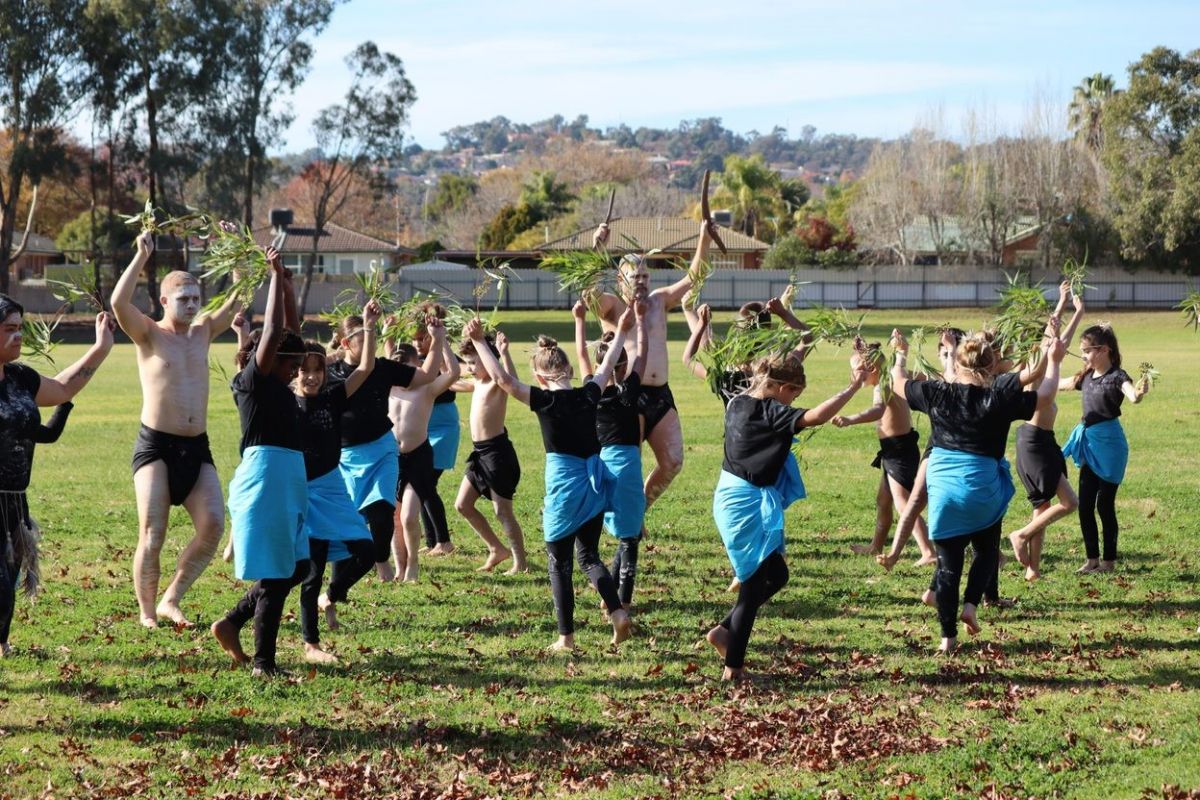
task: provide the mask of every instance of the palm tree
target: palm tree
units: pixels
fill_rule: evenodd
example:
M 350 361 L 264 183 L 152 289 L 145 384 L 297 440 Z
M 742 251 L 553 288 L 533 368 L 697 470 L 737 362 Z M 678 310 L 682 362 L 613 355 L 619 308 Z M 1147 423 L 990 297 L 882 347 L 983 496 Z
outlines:
M 1090 152 L 1098 153 L 1103 143 L 1102 114 L 1105 103 L 1118 93 L 1114 86 L 1112 76 L 1097 73 L 1085 79 L 1074 89 L 1073 97 L 1068 109 L 1069 114 L 1068 125 L 1077 140 Z
M 731 210 L 738 228 L 743 232 L 755 238 L 760 238 L 759 222 L 777 215 L 782 205 L 781 184 L 779 175 L 768 166 L 760 154 L 748 158 L 730 154 L 725 160 L 723 172 L 715 176 L 721 184 L 711 199 L 714 207 L 725 207 Z

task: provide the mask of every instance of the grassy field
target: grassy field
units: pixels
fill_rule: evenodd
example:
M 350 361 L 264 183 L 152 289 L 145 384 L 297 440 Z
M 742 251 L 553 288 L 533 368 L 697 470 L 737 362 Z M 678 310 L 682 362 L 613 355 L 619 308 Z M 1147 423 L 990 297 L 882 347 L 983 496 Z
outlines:
M 591 797 L 695 796 L 776 797 L 1174 797 L 1200 785 L 1200 590 L 1196 575 L 1200 507 L 1195 462 L 1200 410 L 1192 371 L 1200 341 L 1175 314 L 1115 314 L 1127 367 L 1151 360 L 1164 376 L 1150 396 L 1122 418 L 1133 450 L 1128 475 L 1118 497 L 1122 559 L 1114 575 L 1076 577 L 1084 552 L 1074 516 L 1048 532 L 1043 581 L 1027 586 L 1013 563 L 1004 569 L 1000 590 L 1018 601 L 1010 611 L 981 610 L 984 631 L 952 659 L 936 659 L 937 619 L 917 599 L 930 574 L 903 563 L 890 576 L 848 548 L 871 537 L 876 471 L 873 427 L 822 430 L 807 444 L 802 465 L 810 496 L 786 515 L 792 583 L 759 616 L 747 666 L 771 679 L 737 689 L 719 682 L 720 662 L 700 636 L 728 610 L 730 569 L 709 512 L 721 454 L 721 406 L 700 381 L 678 374 L 673 382 L 687 440 L 685 470 L 651 514 L 638 583 L 635 638 L 614 652 L 590 587 L 576 575 L 579 654 L 569 659 L 542 651 L 556 635 L 539 529 L 543 456 L 534 415 L 513 402 L 508 423 L 524 465 L 517 503 L 535 569 L 520 577 L 477 574 L 484 548 L 463 521 L 451 518 L 456 555 L 425 563 L 419 585 L 382 585 L 372 579 L 354 590 L 339 632 L 324 635 L 343 666 L 310 671 L 302 662 L 294 592 L 280 636 L 280 663 L 297 677 L 289 681 L 256 682 L 246 670 L 232 670 L 204 626 L 148 632 L 138 626 L 130 576 L 137 524 L 128 464 L 141 403 L 132 348 L 120 345 L 80 399 L 60 443 L 39 447 L 29 501 L 44 530 L 45 591 L 34 606 L 20 600 L 11 638 L 17 653 L 0 664 L 0 797 L 502 797 L 576 794 Z M 185 611 L 204 624 L 223 614 L 243 591 L 225 563 L 216 562 L 186 597 Z M 213 376 L 209 429 L 220 474 L 227 483 L 237 463 L 237 417 L 226 387 Z M 824 348 L 809 361 L 809 387 L 798 405 L 814 404 L 846 384 L 846 354 Z M 869 318 L 872 335 L 924 323 L 979 324 L 981 312 L 879 312 Z M 536 331 L 568 337 L 566 314 L 512 314 L 505 325 L 520 356 Z M 163 562 L 167 573 L 189 533 L 178 509 Z M 1060 400 L 1059 441 L 1079 417 L 1076 393 Z M 1009 525 L 1024 523 L 1028 508 L 1021 491 L 1010 506 Z M 449 505 L 461 476 L 447 475 L 441 487 Z M 63 346 L 56 354 L 61 365 L 83 349 Z M 681 321 L 670 331 L 678 354 L 685 331 Z M 233 347 L 221 343 L 213 351 L 228 364 Z M 871 398 L 863 391 L 849 409 L 863 409 Z

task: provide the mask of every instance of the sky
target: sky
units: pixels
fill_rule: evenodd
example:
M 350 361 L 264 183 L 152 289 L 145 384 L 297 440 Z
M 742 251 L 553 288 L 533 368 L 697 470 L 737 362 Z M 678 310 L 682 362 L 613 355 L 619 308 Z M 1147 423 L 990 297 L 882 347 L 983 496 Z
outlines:
M 1018 131 L 1035 95 L 1065 106 L 1075 85 L 1096 71 L 1110 74 L 1124 86 L 1128 65 L 1158 44 L 1186 52 L 1200 46 L 1200 2 L 1108 2 L 997 0 L 982 2 L 853 0 L 816 2 L 632 0 L 533 2 L 521 0 L 351 0 L 337 9 L 328 28 L 316 39 L 312 71 L 291 101 L 296 118 L 278 151 L 300 151 L 312 145 L 310 122 L 321 108 L 340 99 L 350 81 L 343 58 L 365 39 L 401 57 L 418 97 L 410 112 L 409 138 L 427 148 L 443 147 L 441 131 L 501 114 L 516 122 L 534 122 L 558 113 L 570 120 L 587 113 L 590 126 L 674 127 L 683 119 L 718 116 L 731 130 L 768 132 L 779 124 L 795 138 L 806 124 L 822 132 L 891 137 L 907 132 L 916 123 L 939 115 L 946 135 L 959 136 L 967 109 L 984 109 L 1000 129 Z

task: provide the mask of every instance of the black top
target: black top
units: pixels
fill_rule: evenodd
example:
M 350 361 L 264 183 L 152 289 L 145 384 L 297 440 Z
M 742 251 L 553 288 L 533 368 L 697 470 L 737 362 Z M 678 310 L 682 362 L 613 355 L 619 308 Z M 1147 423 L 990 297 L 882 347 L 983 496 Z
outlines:
M 286 383 L 260 370 L 255 358 L 251 357 L 248 365 L 235 376 L 231 384 L 235 402 L 238 408 L 242 432 L 239 453 L 252 446 L 273 446 L 302 451 L 303 447 L 300 432 L 300 414 L 294 394 Z
M 589 381 L 579 388 L 551 391 L 531 386 L 529 405 L 538 417 L 546 453 L 559 453 L 586 458 L 599 453 L 600 447 L 596 427 L 597 408 L 602 394 L 599 384 Z
M 1093 378 L 1093 370 L 1088 370 L 1081 381 L 1083 424 L 1089 426 L 1116 418 L 1121 415 L 1120 407 L 1124 399 L 1122 387 L 1126 381 L 1131 381 L 1130 377 L 1123 369 L 1113 366 L 1099 378 Z
M 434 400 L 434 405 L 439 404 L 454 403 L 456 400 L 456 392 L 452 389 L 447 389 L 447 390 L 438 395 Z
M 930 445 L 999 459 L 1003 457 L 1011 423 L 1016 420 L 1030 420 L 1037 408 L 1037 392 L 1023 390 L 1018 373 L 1005 373 L 995 378 L 991 387 L 946 382 L 938 380 L 907 381 L 905 391 L 906 399 L 912 409 L 925 413 L 930 417 L 932 429 Z
M 386 359 L 377 358 L 373 369 L 362 385 L 349 400 L 343 413 L 341 424 L 343 448 L 375 441 L 392 429 L 392 422 L 388 416 L 388 397 L 392 386 L 408 387 L 416 371 L 414 367 Z M 327 368 L 327 383 L 331 386 L 336 383 L 343 383 L 356 368 L 343 361 L 336 361 Z
M 616 445 L 641 445 L 641 422 L 637 404 L 641 386 L 640 377 L 636 372 L 631 372 L 624 381 L 604 388 L 596 413 L 596 421 L 597 435 L 601 446 Z M 593 376 L 589 375 L 584 381 L 592 382 Z
M 24 491 L 28 487 L 35 441 L 41 418 L 36 402 L 36 397 L 42 377 L 33 369 L 23 364 L 10 363 L 3 365 L 4 378 L 0 383 L 0 491 Z
M 722 402 L 726 409 L 733 398 L 750 387 L 750 378 L 742 370 L 726 370 L 718 377 L 714 391 Z
M 746 394 L 739 394 L 731 399 L 726 408 L 723 470 L 760 487 L 771 486 L 777 481 L 791 447 L 793 436 L 806 409 L 785 405 L 772 398 L 762 399 Z
M 35 438 L 36 443 L 54 443 L 59 439 L 64 429 L 70 413 L 73 408 L 73 403 L 69 401 L 58 406 L 55 410 L 48 423 L 44 425 L 39 425 Z
M 315 397 L 295 396 L 300 413 L 301 437 L 303 446 L 307 481 L 324 475 L 338 467 L 341 451 L 341 429 L 342 415 L 347 405 L 345 382 L 324 387 Z

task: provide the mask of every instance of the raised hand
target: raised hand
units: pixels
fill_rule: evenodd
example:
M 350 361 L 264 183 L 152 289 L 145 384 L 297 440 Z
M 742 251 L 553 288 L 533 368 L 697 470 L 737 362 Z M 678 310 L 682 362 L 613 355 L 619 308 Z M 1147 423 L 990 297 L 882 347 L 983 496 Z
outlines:
M 96 343 L 108 348 L 112 346 L 113 342 L 113 336 L 116 326 L 115 318 L 108 312 L 101 312 L 96 315 L 95 323 Z
M 906 339 L 899 329 L 894 328 L 890 338 L 890 343 L 893 348 L 899 352 L 907 353 L 908 348 L 908 344 Z
M 700 321 L 704 326 L 708 326 L 711 322 L 712 316 L 711 306 L 708 304 L 701 304 L 697 309 L 697 314 Z
M 618 321 L 618 325 L 621 330 L 626 332 L 632 329 L 635 322 L 635 315 L 633 307 L 627 306 L 626 310 L 623 312 Z
M 469 339 L 473 341 L 482 341 L 483 337 L 482 328 L 482 324 L 479 318 L 477 317 L 471 319 L 464 325 L 463 334 Z
M 597 249 L 607 243 L 610 231 L 607 223 L 601 223 L 597 228 L 593 235 L 593 248 Z
M 274 272 L 282 277 L 286 270 L 283 266 L 282 256 L 276 248 L 269 246 L 265 252 L 267 261 Z
M 1067 351 L 1067 346 L 1063 341 L 1055 336 L 1050 344 L 1049 351 L 1049 356 L 1054 363 L 1061 363 Z
M 495 338 L 495 342 L 497 350 L 502 357 L 508 353 L 510 344 L 508 337 L 503 332 L 497 331 Z
M 433 315 L 428 315 L 425 322 L 426 329 L 429 334 L 439 345 L 445 341 L 446 333 L 444 322 Z
M 576 301 L 572 308 L 572 314 L 575 319 L 580 320 L 586 319 L 587 312 L 587 308 L 582 299 Z
M 155 240 L 153 231 L 145 231 L 136 237 L 136 243 L 137 251 L 139 256 L 148 256 L 155 250 Z
M 794 284 L 789 284 L 781 294 L 779 299 L 781 303 L 785 308 L 790 310 L 793 306 L 794 295 L 796 288 Z
M 769 299 L 767 305 L 768 310 L 773 314 L 777 316 L 784 314 L 785 307 L 780 297 L 774 297 Z
M 371 300 L 364 306 L 362 314 L 365 326 L 374 326 L 378 321 L 382 315 L 382 309 L 376 301 Z

